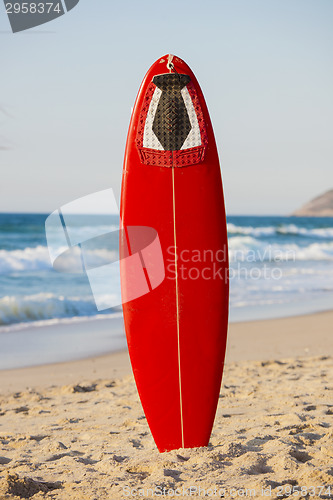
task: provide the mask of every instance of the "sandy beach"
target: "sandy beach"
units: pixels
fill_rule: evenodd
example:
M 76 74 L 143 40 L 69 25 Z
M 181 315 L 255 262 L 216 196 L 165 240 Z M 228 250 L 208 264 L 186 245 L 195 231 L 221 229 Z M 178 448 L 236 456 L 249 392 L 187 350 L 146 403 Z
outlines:
M 66 499 L 113 499 L 162 496 L 227 498 L 250 497 L 285 498 L 291 494 L 312 498 L 333 498 L 333 345 L 332 336 L 333 311 L 305 316 L 230 324 L 226 363 L 216 420 L 208 448 L 178 450 L 162 454 L 157 451 L 140 405 L 126 352 L 69 362 L 18 369 L 0 371 L 0 499 L 34 498 Z

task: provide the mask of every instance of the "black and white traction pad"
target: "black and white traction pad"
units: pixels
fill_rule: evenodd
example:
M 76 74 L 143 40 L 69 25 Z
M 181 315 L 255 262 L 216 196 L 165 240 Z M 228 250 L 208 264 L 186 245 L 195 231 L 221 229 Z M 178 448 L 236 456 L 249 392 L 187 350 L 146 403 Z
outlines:
M 155 76 L 147 89 L 142 110 L 140 116 L 136 143 L 141 156 L 141 160 L 143 164 L 171 167 L 184 167 L 199 163 L 203 160 L 207 142 L 207 135 L 202 111 L 196 91 L 189 75 L 174 73 L 168 73 Z

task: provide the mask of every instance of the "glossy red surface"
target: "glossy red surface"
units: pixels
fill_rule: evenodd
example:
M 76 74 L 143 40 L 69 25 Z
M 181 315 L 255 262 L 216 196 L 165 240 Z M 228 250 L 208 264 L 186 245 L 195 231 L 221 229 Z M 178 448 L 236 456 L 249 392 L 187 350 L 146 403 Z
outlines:
M 125 155 L 121 199 L 121 215 L 123 226 L 147 226 L 155 229 L 159 237 L 165 265 L 165 277 L 161 284 L 142 296 L 123 304 L 126 334 L 133 371 L 143 408 L 152 433 L 159 450 L 166 451 L 183 447 L 200 447 L 208 444 L 214 420 L 220 389 L 226 344 L 228 319 L 227 240 L 225 212 L 219 161 L 212 126 L 203 94 L 194 75 L 186 63 L 177 57 L 173 57 L 174 70 L 181 74 L 189 75 L 201 107 L 207 137 L 204 157 L 200 163 L 184 166 L 161 166 L 144 164 L 137 143 L 137 135 L 146 92 L 155 75 L 169 72 L 167 65 L 168 56 L 164 56 L 155 62 L 146 74 L 137 97 L 129 129 Z M 121 279 L 123 298 L 134 277 L 124 264 L 121 268 Z M 128 235 L 124 230 L 120 246 L 121 257 L 126 257 L 134 249 L 128 250 Z M 177 281 L 175 277 L 175 235 L 177 248 Z M 149 273 L 145 273 L 149 284 Z

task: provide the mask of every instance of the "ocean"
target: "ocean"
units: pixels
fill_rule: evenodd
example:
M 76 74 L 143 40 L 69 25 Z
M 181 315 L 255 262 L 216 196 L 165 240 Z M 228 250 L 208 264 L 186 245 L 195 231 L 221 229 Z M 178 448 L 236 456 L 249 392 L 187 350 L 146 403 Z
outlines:
M 266 216 L 228 216 L 228 227 L 230 270 L 230 321 L 240 321 L 288 316 L 331 309 L 333 304 L 333 218 L 309 218 Z M 120 307 L 98 310 L 85 272 L 73 273 L 73 255 L 63 256 L 60 272 L 54 270 L 51 264 L 45 233 L 46 214 L 0 214 L 0 341 L 12 333 L 26 331 L 26 340 L 33 327 L 76 324 L 97 319 L 116 319 L 119 325 Z M 77 216 L 76 225 L 77 239 L 88 239 L 90 231 L 103 233 L 111 224 L 114 231 L 119 220 L 96 216 Z M 91 247 L 90 254 L 95 266 L 117 259 L 117 237 L 111 247 L 106 248 L 102 238 L 99 243 Z M 116 278 L 105 291 L 104 304 L 120 302 L 119 282 Z M 108 348 L 116 344 L 111 340 Z

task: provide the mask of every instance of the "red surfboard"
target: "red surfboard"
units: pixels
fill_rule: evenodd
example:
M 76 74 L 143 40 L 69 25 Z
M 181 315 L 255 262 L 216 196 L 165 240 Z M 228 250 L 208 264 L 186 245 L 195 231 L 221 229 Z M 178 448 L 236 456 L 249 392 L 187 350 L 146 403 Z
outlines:
M 212 126 L 203 94 L 193 73 L 186 63 L 176 56 L 167 55 L 157 60 L 148 71 L 141 85 L 132 114 L 126 146 L 121 193 L 121 212 L 122 228 L 120 242 L 121 282 L 125 328 L 134 376 L 144 411 L 158 449 L 162 452 L 180 448 L 200 447 L 208 444 L 216 412 L 222 377 L 228 326 L 228 259 L 226 221 L 219 160 Z

